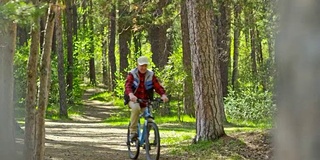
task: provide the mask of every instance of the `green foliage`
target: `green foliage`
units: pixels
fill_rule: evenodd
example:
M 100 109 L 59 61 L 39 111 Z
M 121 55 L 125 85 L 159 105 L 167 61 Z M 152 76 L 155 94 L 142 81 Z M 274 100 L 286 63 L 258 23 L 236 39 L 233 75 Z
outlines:
M 29 46 L 21 46 L 21 47 L 16 49 L 16 52 L 14 58 L 14 102 L 16 107 L 23 107 L 25 103 L 26 92 L 27 84 L 26 78 L 27 76 L 27 66 L 29 54 Z
M 186 75 L 183 69 L 183 65 L 182 60 L 183 59 L 182 54 L 182 49 L 178 51 L 180 52 L 173 53 L 169 58 L 169 62 L 168 63 L 158 76 L 165 88 L 167 92 L 167 94 L 172 96 L 173 97 L 179 99 L 177 100 L 182 100 L 183 94 L 183 89 L 184 79 Z
M 114 90 L 115 94 L 120 98 L 123 98 L 125 89 L 125 77 L 124 79 L 120 72 L 117 71 L 116 74 L 116 81 L 115 79 L 116 86 Z
M 275 109 L 272 92 L 268 91 L 264 91 L 258 86 L 251 86 L 249 85 L 244 87 L 237 92 L 233 91 L 234 90 L 229 89 L 229 92 L 228 97 L 225 98 L 225 107 L 226 115 L 232 119 L 239 120 L 247 120 L 257 122 L 270 121 L 273 117 L 273 116 Z
M 4 19 L 12 20 L 17 23 L 24 24 L 29 24 L 35 20 L 35 18 L 40 16 L 43 15 L 48 7 L 46 3 L 43 3 L 37 6 L 35 6 L 31 3 L 23 0 L 16 0 L 14 1 L 10 1 L 7 3 L 3 5 L 0 5 L 0 17 L 2 17 Z

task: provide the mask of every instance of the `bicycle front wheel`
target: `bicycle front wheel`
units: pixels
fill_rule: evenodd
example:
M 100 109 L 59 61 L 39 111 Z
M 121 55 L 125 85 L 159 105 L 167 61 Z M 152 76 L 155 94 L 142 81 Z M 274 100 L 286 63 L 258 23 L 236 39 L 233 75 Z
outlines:
M 147 160 L 159 160 L 160 154 L 160 139 L 159 130 L 156 124 L 152 122 L 150 122 L 149 124 L 148 122 L 147 130 L 145 147 L 146 151 Z
M 130 135 L 131 134 L 130 131 L 130 125 L 129 123 L 127 134 L 127 144 L 129 155 L 130 158 L 133 159 L 137 159 L 139 155 L 140 149 L 139 141 L 137 137 L 135 140 L 131 140 Z

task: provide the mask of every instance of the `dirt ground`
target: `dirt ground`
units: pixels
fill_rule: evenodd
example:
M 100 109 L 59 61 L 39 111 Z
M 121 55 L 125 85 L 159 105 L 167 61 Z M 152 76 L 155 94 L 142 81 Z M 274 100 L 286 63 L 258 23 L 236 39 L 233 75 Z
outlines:
M 126 138 L 127 128 L 115 127 L 107 125 L 103 121 L 112 114 L 117 113 L 117 108 L 107 103 L 88 99 L 91 95 L 100 91 L 96 89 L 90 89 L 85 93 L 84 98 L 85 111 L 83 115 L 70 117 L 73 121 L 46 121 L 46 139 L 45 160 L 125 160 L 129 159 L 126 144 Z M 224 138 L 227 144 L 230 140 L 238 139 L 243 139 L 246 144 L 239 148 L 228 148 L 228 145 L 221 148 L 212 148 L 215 150 L 221 150 L 221 154 L 229 154 L 235 150 L 245 159 L 271 159 L 270 137 L 267 134 L 251 132 L 253 133 L 239 133 L 227 136 Z M 187 153 L 183 156 L 175 157 L 163 152 L 167 150 L 165 145 L 161 150 L 161 160 L 172 160 L 199 159 Z M 145 152 L 142 148 L 139 158 L 141 160 L 147 159 L 145 157 Z

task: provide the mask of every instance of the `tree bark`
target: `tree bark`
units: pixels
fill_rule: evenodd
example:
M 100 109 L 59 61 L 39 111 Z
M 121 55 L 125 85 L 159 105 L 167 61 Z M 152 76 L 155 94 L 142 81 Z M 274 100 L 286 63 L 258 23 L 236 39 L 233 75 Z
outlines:
M 18 46 L 22 46 L 27 45 L 28 40 L 29 38 L 29 34 L 28 36 L 29 32 L 29 29 L 28 31 L 27 27 L 21 25 L 19 26 L 18 24 L 17 28 L 18 44 L 17 42 Z
M 230 31 L 230 23 L 231 25 L 230 18 L 230 1 L 228 0 L 218 0 L 217 3 L 218 5 L 218 9 L 219 13 L 217 13 L 216 17 L 217 17 L 216 21 L 217 33 L 217 49 L 219 57 L 219 63 L 221 76 L 221 80 L 223 97 L 227 97 L 228 93 L 228 74 L 230 62 L 230 35 L 229 37 Z M 224 112 L 221 114 L 223 122 L 227 123 L 227 119 L 223 108 L 222 112 Z
M 320 76 L 319 71 L 320 65 L 319 61 L 320 57 L 320 47 L 318 43 L 320 42 L 320 20 L 318 16 L 320 13 L 319 7 L 320 1 L 314 0 L 295 1 L 285 0 L 280 3 L 281 10 L 280 15 L 281 19 L 280 24 L 280 32 L 277 40 L 276 51 L 277 70 L 279 76 L 277 82 L 277 108 L 276 129 L 274 142 L 275 146 L 275 159 L 306 160 L 314 160 L 319 159 L 320 153 L 318 149 L 320 146 L 320 128 L 319 130 L 320 104 L 319 98 L 320 96 L 319 88 Z
M 111 86 L 111 87 L 112 92 L 115 87 L 115 85 L 116 75 L 115 77 L 116 71 L 116 62 L 115 53 L 115 49 L 116 25 L 116 7 L 114 3 L 112 6 L 112 10 L 111 10 L 109 18 L 110 20 L 110 39 L 109 46 L 108 57 L 110 66 L 111 78 L 111 82 L 110 80 Z
M 130 53 L 131 32 L 132 24 L 130 16 L 129 7 L 128 5 L 125 5 L 130 2 L 123 1 L 119 1 L 118 3 L 119 9 L 118 29 L 119 36 L 119 40 L 120 60 L 120 72 L 123 77 L 127 75 L 127 71 L 126 73 L 125 69 L 128 68 L 128 56 Z
M 251 59 L 251 67 L 252 75 L 255 79 L 257 76 L 257 69 L 256 52 L 256 32 L 255 21 L 254 14 L 253 12 L 255 11 L 250 11 L 249 17 L 249 21 L 250 25 L 249 23 L 250 28 L 249 31 L 250 35 L 251 51 L 250 55 Z
M 44 159 L 44 154 L 45 146 L 44 148 L 45 140 L 45 112 L 47 107 L 48 101 L 48 97 L 49 89 L 48 85 L 50 85 L 49 80 L 49 76 L 51 71 L 50 66 L 51 60 L 50 58 L 52 45 L 52 41 L 54 26 L 55 14 L 56 10 L 56 6 L 52 4 L 50 4 L 48 11 L 47 21 L 46 23 L 44 39 L 42 55 L 41 59 L 40 74 L 40 78 L 39 99 L 39 105 L 38 107 L 36 120 L 37 124 L 36 133 L 36 147 L 35 145 L 36 150 L 35 159 L 40 160 Z
M 59 89 L 59 100 L 60 108 L 59 113 L 60 117 L 68 117 L 67 106 L 66 84 L 65 79 L 64 65 L 64 61 L 63 42 L 62 26 L 61 13 L 61 9 L 58 5 L 56 15 L 56 37 L 57 45 L 58 63 L 58 71 Z
M 232 76 L 231 84 L 232 83 L 233 90 L 235 90 L 237 86 L 238 72 L 238 62 L 239 52 L 240 42 L 241 22 L 240 18 L 241 10 L 241 4 L 238 2 L 237 2 L 234 7 L 234 37 L 233 35 L 234 41 L 234 51 L 233 55 Z
M 0 127 L 1 125 L 0 134 L 0 155 L 1 159 L 10 160 L 16 160 L 15 140 L 14 133 L 14 119 L 13 92 L 13 59 L 15 51 L 16 43 L 16 24 L 9 20 L 5 20 L 0 17 L 0 25 L 1 23 L 0 32 L 0 91 Z M 9 1 L 2 1 L 0 4 L 1 5 Z
M 228 93 L 228 73 L 230 61 L 230 35 L 229 37 L 230 31 L 230 1 L 228 0 L 218 0 L 218 11 L 220 12 L 216 13 L 217 20 L 216 18 L 217 36 L 217 43 L 219 58 L 221 77 L 223 93 L 223 97 L 227 97 Z
M 91 40 L 89 44 L 90 45 L 89 48 L 90 48 L 89 51 L 90 56 L 89 65 L 89 70 L 90 80 L 91 84 L 95 86 L 96 84 L 96 77 L 95 60 L 95 56 L 94 49 L 95 51 L 94 42 L 94 32 L 93 15 L 93 5 L 92 0 L 89 0 L 89 14 L 92 16 L 89 16 L 89 27 L 91 31 L 90 40 Z
M 192 62 L 193 82 L 196 106 L 196 132 L 195 142 L 203 140 L 214 140 L 225 135 L 222 118 L 223 101 L 222 94 L 221 76 L 220 72 L 218 55 L 216 43 L 216 35 L 214 35 L 213 27 L 213 11 L 208 7 L 213 5 L 211 1 L 203 0 L 187 0 L 188 21 L 190 38 L 191 58 Z
M 181 3 L 181 23 L 182 37 L 183 57 L 183 64 L 186 75 L 184 82 L 183 89 L 184 87 L 184 96 L 183 100 L 184 104 L 184 110 L 186 114 L 192 117 L 195 117 L 195 113 L 194 96 L 192 78 L 191 69 L 192 71 L 191 62 L 191 54 L 190 45 L 189 41 L 190 41 L 189 35 L 188 18 L 187 10 L 186 5 L 186 0 L 182 0 Z
M 73 32 L 74 34 L 73 27 L 73 21 L 74 21 L 72 13 L 73 9 L 72 4 L 73 6 L 72 0 L 66 0 L 66 7 L 65 11 L 66 19 L 65 23 L 66 23 L 65 29 L 67 42 L 67 74 L 66 79 L 67 86 L 68 104 L 72 105 L 74 103 L 73 98 L 73 93 L 72 95 L 73 89 L 73 81 L 74 77 L 73 73 L 74 67 L 73 48 L 74 48 L 73 43 Z
M 26 108 L 25 121 L 25 126 L 24 149 L 24 156 L 26 160 L 32 160 L 36 157 L 34 157 L 35 151 L 35 125 L 36 121 L 35 117 L 37 102 L 36 103 L 37 97 L 37 86 L 38 68 L 38 64 L 40 45 L 40 17 L 36 17 L 31 29 L 31 41 L 29 55 L 27 71 L 27 86 L 26 103 L 25 110 Z M 39 1 L 37 0 L 33 0 L 33 5 L 38 5 Z
M 168 61 L 168 57 L 169 57 L 172 51 L 172 44 L 171 39 L 167 36 L 167 32 L 168 28 L 172 25 L 172 21 L 165 22 L 167 23 L 157 25 L 153 24 L 151 25 L 149 30 L 148 31 L 148 38 L 150 42 L 151 46 L 151 50 L 153 54 L 152 56 L 152 60 L 157 68 L 163 69 L 165 65 L 166 65 Z M 164 8 L 165 7 L 171 2 L 167 0 L 159 0 L 157 4 L 157 7 L 154 12 L 153 15 L 157 17 L 162 16 Z

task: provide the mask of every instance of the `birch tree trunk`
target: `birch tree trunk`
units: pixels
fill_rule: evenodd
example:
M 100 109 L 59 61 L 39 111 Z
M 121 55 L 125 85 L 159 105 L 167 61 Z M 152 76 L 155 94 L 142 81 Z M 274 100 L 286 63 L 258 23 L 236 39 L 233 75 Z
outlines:
M 221 77 L 219 65 L 218 54 L 215 41 L 216 37 L 213 30 L 213 13 L 211 8 L 209 7 L 213 5 L 211 1 L 203 0 L 187 0 L 188 21 L 190 38 L 191 58 L 192 62 L 193 82 L 196 106 L 196 132 L 195 142 L 203 140 L 214 140 L 225 135 L 222 118 L 221 114 L 222 114 L 223 105 Z
M 16 38 L 16 25 L 12 21 L 3 19 L 0 16 L 0 25 L 1 23 L 0 32 L 0 127 L 1 125 L 0 134 L 0 159 L 11 160 L 16 160 L 15 140 L 14 133 L 14 118 L 13 113 L 14 109 L 13 104 L 13 59 L 15 50 Z M 0 1 L 0 5 L 4 5 L 2 4 L 8 1 Z
M 50 64 L 51 60 L 50 58 L 52 45 L 52 41 L 54 26 L 55 18 L 56 6 L 52 4 L 50 4 L 50 6 L 48 10 L 48 15 L 46 23 L 44 41 L 43 47 L 43 51 L 41 59 L 40 74 L 39 103 L 36 120 L 37 124 L 36 133 L 36 157 L 35 155 L 36 160 L 43 160 L 44 158 L 45 142 L 45 113 L 48 101 L 48 97 L 49 89 L 48 84 L 49 86 L 49 77 L 51 70 Z

